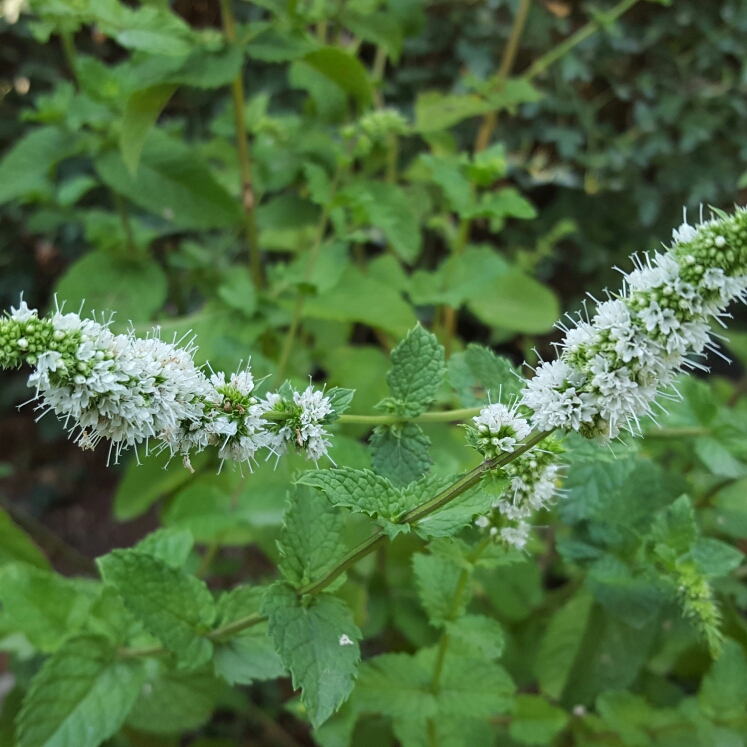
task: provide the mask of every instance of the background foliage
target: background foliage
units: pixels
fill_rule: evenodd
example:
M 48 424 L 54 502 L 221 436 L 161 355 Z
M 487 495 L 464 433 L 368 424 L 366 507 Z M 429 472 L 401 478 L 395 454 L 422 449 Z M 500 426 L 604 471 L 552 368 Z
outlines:
M 416 417 L 429 405 L 472 407 L 487 402 L 486 388 L 515 386 L 508 363 L 469 343 L 492 346 L 516 364 L 552 354 L 552 324 L 562 311 L 580 308 L 585 292 L 619 284 L 610 267 L 667 239 L 683 208 L 743 202 L 747 155 L 744 93 L 747 86 L 747 8 L 737 0 L 602 3 L 423 0 L 264 0 L 252 3 L 34 0 L 30 16 L 6 0 L 0 26 L 0 299 L 5 309 L 23 293 L 29 304 L 48 309 L 54 292 L 71 307 L 116 311 L 114 327 L 198 335 L 199 360 L 230 371 L 250 355 L 255 374 L 355 388 L 354 415 L 382 409 Z M 328 651 L 338 693 L 350 690 L 359 629 L 363 660 L 353 698 L 319 729 L 338 703 L 323 687 L 300 703 L 264 627 L 214 647 L 193 632 L 259 610 L 258 595 L 216 593 L 246 582 L 272 581 L 279 560 L 285 580 L 299 587 L 326 571 L 311 529 L 335 540 L 334 553 L 367 536 L 371 522 L 315 514 L 309 487 L 297 486 L 284 521 L 288 487 L 309 465 L 288 457 L 247 477 L 195 459 L 196 475 L 154 459 L 105 471 L 105 455 L 71 451 L 59 424 L 13 411 L 27 397 L 23 373 L 3 375 L 4 512 L 0 512 L 0 640 L 14 683 L 0 714 L 1 745 L 193 745 L 215 747 L 243 744 L 421 745 L 433 729 L 439 745 L 741 745 L 747 732 L 747 634 L 741 553 L 747 534 L 747 439 L 741 373 L 747 342 L 737 323 L 730 350 L 739 361 L 711 380 L 682 383 L 683 400 L 663 418 L 663 431 L 609 454 L 571 440 L 565 493 L 554 513 L 541 517 L 527 557 L 472 557 L 477 535 L 468 530 L 452 543 L 406 535 L 357 566 L 334 593 L 302 615 L 279 591 L 263 602 L 278 610 L 270 634 L 277 644 L 288 624 L 310 629 L 333 620 L 357 642 Z M 347 423 L 338 430 L 332 455 L 339 466 L 372 469 L 399 489 L 428 472 L 436 479 L 475 466 L 458 427 L 435 424 L 377 428 Z M 407 401 L 390 371 L 390 352 L 417 320 L 433 331 L 449 356 L 446 385 L 440 377 L 422 401 Z M 696 579 L 712 582 L 723 615 L 724 651 L 717 660 L 676 605 L 678 589 Z M 138 630 L 121 600 L 180 661 L 109 659 L 112 646 Z M 147 578 L 185 614 L 177 621 L 153 612 L 127 578 Z M 438 693 L 430 689 L 436 644 L 445 631 L 453 642 Z M 90 559 L 137 541 L 161 524 L 137 551 L 115 551 L 101 560 L 102 588 Z M 33 708 L 38 693 L 57 693 L 44 719 Z M 464 599 L 453 595 L 468 570 Z M 79 678 L 80 690 L 69 687 L 66 670 Z M 70 732 L 56 731 L 62 712 Z

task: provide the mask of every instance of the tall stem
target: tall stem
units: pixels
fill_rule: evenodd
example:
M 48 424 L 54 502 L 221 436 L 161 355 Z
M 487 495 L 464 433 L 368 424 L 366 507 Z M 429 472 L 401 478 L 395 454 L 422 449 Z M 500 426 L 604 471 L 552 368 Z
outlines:
M 251 274 L 257 288 L 264 288 L 265 282 L 260 253 L 255 211 L 256 202 L 252 179 L 251 164 L 244 111 L 243 66 L 231 84 L 231 89 L 241 180 L 242 207 L 244 218 L 245 233 Z M 236 29 L 231 0 L 221 0 L 221 14 L 226 38 L 232 44 L 236 42 Z
M 77 52 L 72 32 L 62 32 L 61 35 L 62 48 L 68 66 L 70 70 L 75 87 L 78 88 L 78 84 L 76 66 L 76 62 Z
M 456 331 L 457 314 L 456 309 L 450 306 L 444 306 L 442 310 L 443 328 L 443 340 L 446 359 L 450 358 L 452 350 L 453 338 Z M 461 217 L 457 238 L 454 245 L 452 253 L 452 257 L 458 257 L 465 251 L 467 243 L 469 239 L 471 224 L 471 220 Z M 453 270 L 453 265 L 447 268 L 447 273 L 446 282 L 448 283 Z

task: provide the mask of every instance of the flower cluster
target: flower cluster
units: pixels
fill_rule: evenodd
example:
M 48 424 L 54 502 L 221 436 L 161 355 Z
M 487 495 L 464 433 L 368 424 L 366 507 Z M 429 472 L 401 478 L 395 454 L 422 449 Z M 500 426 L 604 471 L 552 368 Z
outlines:
M 485 459 L 497 457 L 504 453 L 513 452 L 516 445 L 531 433 L 531 427 L 526 419 L 518 415 L 516 405 L 511 407 L 501 404 L 490 404 L 482 409 L 478 415 L 473 418 L 474 425 L 467 428 L 467 441 L 482 454 Z
M 670 386 L 675 375 L 684 367 L 703 367 L 686 356 L 705 354 L 704 350 L 716 348 L 709 339 L 711 317 L 720 320 L 727 305 L 734 299 L 745 300 L 747 289 L 747 211 L 738 208 L 733 216 L 720 213 L 718 217 L 693 227 L 685 223 L 673 233 L 673 245 L 667 252 L 634 259 L 635 269 L 626 276 L 621 294 L 599 305 L 592 319 L 578 319 L 566 333 L 558 360 L 540 365 L 523 393 L 523 404 L 532 409 L 532 424 L 540 430 L 573 429 L 588 437 L 604 441 L 616 437 L 622 428 L 636 433 L 641 417 L 652 415 L 651 407 L 657 395 Z
M 74 435 L 81 448 L 94 448 L 102 438 L 111 441 L 110 451 L 117 460 L 122 450 L 141 444 L 181 456 L 188 468 L 190 454 L 201 451 L 210 445 L 218 446 L 220 459 L 252 463 L 262 448 L 280 456 L 291 444 L 317 463 L 330 445 L 323 425 L 336 417 L 330 398 L 310 387 L 301 394 L 286 384 L 283 395 L 270 394 L 262 401 L 254 395 L 255 384 L 249 368 L 233 374 L 215 373 L 208 377 L 195 365 L 193 341 L 167 343 L 159 338 L 157 330 L 147 338 L 136 338 L 133 333 L 114 335 L 107 324 L 57 310 L 50 318 L 42 318 L 23 301 L 0 321 L 0 368 L 16 367 L 25 362 L 35 368 L 28 379 L 43 412 L 53 411 Z

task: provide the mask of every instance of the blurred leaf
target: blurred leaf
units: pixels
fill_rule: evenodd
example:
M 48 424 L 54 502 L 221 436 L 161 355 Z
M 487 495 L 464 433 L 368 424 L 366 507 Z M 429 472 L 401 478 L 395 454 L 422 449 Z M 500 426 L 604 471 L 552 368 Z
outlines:
M 154 127 L 159 116 L 173 94 L 176 87 L 167 83 L 163 83 L 135 92 L 129 99 L 126 106 L 120 136 L 120 148 L 123 161 L 132 174 L 136 173 L 141 153 L 149 133 Z
M 231 267 L 224 282 L 218 287 L 218 296 L 230 307 L 237 310 L 250 317 L 254 314 L 257 304 L 255 287 L 248 270 L 244 267 Z
M 26 563 L 44 569 L 50 569 L 49 561 L 44 554 L 31 538 L 19 527 L 14 523 L 6 511 L 0 509 L 0 567 L 16 561 Z
M 366 107 L 372 102 L 373 94 L 366 69 L 357 58 L 338 47 L 328 46 L 308 53 L 303 58 L 304 62 L 323 74 L 351 96 L 356 99 L 361 107 Z
M 450 383 L 456 392 L 461 404 L 465 407 L 485 406 L 490 402 L 506 402 L 513 396 L 517 396 L 523 387 L 524 381 L 519 372 L 507 358 L 497 356 L 492 350 L 476 344 L 470 344 L 465 351 L 452 355 L 448 364 Z
M 561 709 L 548 703 L 543 697 L 532 695 L 518 695 L 515 701 L 515 708 L 512 714 L 509 730 L 511 737 L 519 743 L 527 745 L 548 745 L 552 743 L 556 735 L 564 729 L 569 719 L 568 715 Z

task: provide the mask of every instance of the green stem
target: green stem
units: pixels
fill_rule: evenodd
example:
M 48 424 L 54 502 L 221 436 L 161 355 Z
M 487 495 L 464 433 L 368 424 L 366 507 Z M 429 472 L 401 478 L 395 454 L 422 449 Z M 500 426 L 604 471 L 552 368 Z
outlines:
M 78 82 L 77 78 L 76 65 L 77 52 L 74 41 L 73 34 L 70 32 L 62 32 L 61 37 L 62 47 L 65 58 L 69 68 L 76 88 L 78 87 Z
M 243 66 L 231 84 L 231 89 L 241 181 L 242 208 L 244 217 L 245 234 L 248 250 L 250 269 L 254 283 L 259 288 L 264 288 L 265 280 L 261 260 L 255 210 L 256 199 L 253 187 L 251 163 L 244 111 Z M 237 42 L 235 19 L 230 0 L 221 0 L 221 12 L 225 36 L 232 45 Z
M 443 321 L 443 341 L 445 352 L 445 356 L 447 359 L 451 356 L 453 338 L 456 330 L 457 312 L 453 307 L 446 305 L 442 309 Z M 471 224 L 471 220 L 466 218 L 461 217 L 457 237 L 452 250 L 452 255 L 459 257 L 465 250 L 469 239 Z M 453 272 L 453 263 L 447 266 L 446 282 L 447 286 Z M 475 190 L 472 188 L 473 198 Z
M 338 422 L 342 423 L 376 425 L 385 425 L 411 422 L 416 423 L 433 423 L 454 422 L 466 420 L 478 414 L 482 408 L 476 407 L 441 411 L 428 412 L 412 418 L 405 418 L 395 415 L 341 415 Z
M 572 49 L 593 35 L 605 25 L 613 22 L 636 4 L 640 0 L 623 0 L 607 13 L 599 13 L 595 19 L 590 21 L 564 41 L 538 59 L 524 71 L 520 78 L 529 81 L 536 77 L 561 58 Z
M 490 470 L 509 463 L 548 436 L 550 431 L 536 433 L 519 446 L 515 451 L 484 462 L 437 495 L 404 515 L 399 523 L 413 523 L 422 519 L 438 510 L 478 483 L 484 474 Z M 386 543 L 388 536 L 379 530 L 347 553 L 336 565 L 320 578 L 297 590 L 299 596 L 316 594 L 324 590 L 349 568 Z M 213 630 L 205 636 L 210 641 L 221 641 L 268 619 L 257 612 Z M 128 657 L 143 656 L 155 656 L 166 652 L 161 646 L 141 649 L 120 649 L 120 656 Z
M 112 189 L 111 193 L 125 234 L 127 244 L 128 252 L 131 257 L 137 257 L 138 251 L 128 214 L 126 204 L 123 197 Z
M 711 435 L 710 429 L 702 427 L 673 427 L 669 428 L 656 428 L 648 430 L 644 433 L 644 438 L 669 438 L 706 436 Z

